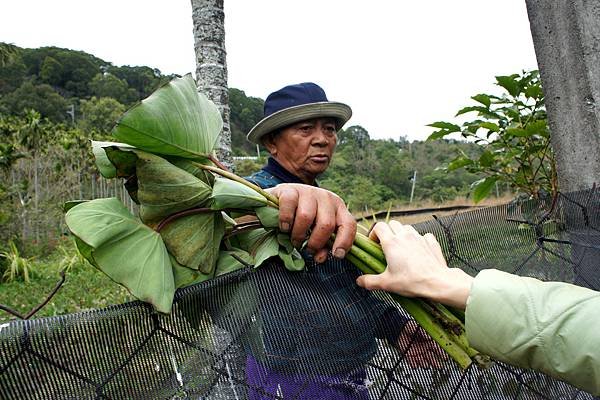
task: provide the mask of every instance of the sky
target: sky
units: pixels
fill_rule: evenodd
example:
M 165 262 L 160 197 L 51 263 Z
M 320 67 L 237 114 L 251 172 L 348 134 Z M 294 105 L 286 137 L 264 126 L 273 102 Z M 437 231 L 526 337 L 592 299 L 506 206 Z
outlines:
M 373 0 L 369 1 L 345 0 L 225 0 L 225 24 L 229 86 L 244 90 L 247 95 L 264 98 L 270 93 L 288 84 L 310 81 L 316 82 L 324 88 L 329 99 L 346 103 L 353 108 L 353 116 L 346 126 L 360 125 L 367 129 L 373 138 L 398 138 L 403 135 L 412 140 L 424 140 L 432 130 L 426 124 L 441 120 L 453 121 L 457 110 L 472 103 L 471 96 L 480 93 L 500 93 L 493 77 L 537 68 L 536 60 L 524 0 Z M 87 52 L 116 65 L 144 65 L 159 69 L 164 73 L 184 74 L 195 70 L 191 0 L 20 0 L 0 2 L 0 40 L 24 47 L 58 46 Z

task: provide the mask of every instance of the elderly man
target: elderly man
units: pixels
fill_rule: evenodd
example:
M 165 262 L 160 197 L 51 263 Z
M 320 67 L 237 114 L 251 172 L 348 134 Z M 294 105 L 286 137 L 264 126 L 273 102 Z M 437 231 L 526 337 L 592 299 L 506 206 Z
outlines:
M 404 351 L 416 330 L 414 322 L 408 320 L 396 309 L 356 286 L 357 270 L 343 259 L 355 233 L 356 225 L 340 199 L 330 192 L 316 190 L 316 179 L 330 164 L 337 140 L 336 133 L 352 115 L 350 107 L 341 103 L 328 101 L 324 91 L 315 83 L 302 83 L 285 87 L 268 96 L 264 107 L 265 117 L 247 134 L 250 142 L 263 144 L 271 155 L 265 168 L 246 178 L 264 188 L 272 188 L 281 201 L 280 229 L 290 232 L 294 243 L 298 248 L 311 233 L 304 252 L 307 267 L 304 273 L 289 273 L 282 269 L 274 270 L 273 277 L 287 286 L 290 293 L 283 292 L 280 285 L 272 285 L 268 293 L 262 293 L 263 347 L 250 349 L 247 361 L 247 375 L 250 399 L 269 398 L 276 395 L 304 399 L 369 399 L 365 366 L 377 350 L 376 338 L 385 339 Z M 423 361 L 422 354 L 432 351 L 431 343 L 423 342 L 421 346 L 411 346 L 406 355 L 412 365 Z M 331 258 L 323 246 L 329 235 L 337 227 L 338 233 Z

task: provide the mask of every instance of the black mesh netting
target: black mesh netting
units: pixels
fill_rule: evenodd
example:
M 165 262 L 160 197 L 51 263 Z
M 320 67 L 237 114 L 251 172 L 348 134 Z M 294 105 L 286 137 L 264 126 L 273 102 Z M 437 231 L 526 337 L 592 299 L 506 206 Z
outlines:
M 13 322 L 0 327 L 0 398 L 5 399 L 222 399 L 271 398 L 302 399 L 333 398 L 333 390 L 349 398 L 365 399 L 365 385 L 370 399 L 592 399 L 590 395 L 541 374 L 517 369 L 499 362 L 483 372 L 474 366 L 463 373 L 450 361 L 437 358 L 442 367 L 413 367 L 405 357 L 408 347 L 419 345 L 416 336 L 400 335 L 404 325 L 403 313 L 384 293 L 370 294 L 353 285 L 357 272 L 344 263 L 330 260 L 327 278 L 323 280 L 323 266 L 309 265 L 305 272 L 291 273 L 274 264 L 255 270 L 248 269 L 178 291 L 172 315 L 158 315 L 146 304 L 135 302 L 99 310 L 57 317 Z M 482 209 L 426 222 L 415 226 L 421 232 L 433 232 L 441 242 L 451 266 L 460 267 L 473 274 L 484 268 L 494 268 L 547 280 L 561 280 L 600 290 L 600 190 L 560 194 L 556 200 L 530 201 Z

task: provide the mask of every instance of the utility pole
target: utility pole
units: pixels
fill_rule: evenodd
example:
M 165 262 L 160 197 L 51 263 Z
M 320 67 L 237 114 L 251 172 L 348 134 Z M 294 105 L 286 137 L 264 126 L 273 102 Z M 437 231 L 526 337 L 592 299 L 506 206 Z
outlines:
M 72 124 L 76 123 L 75 122 L 75 111 L 74 104 L 71 104 L 68 108 L 66 112 L 66 114 L 70 115 L 71 117 Z
M 412 204 L 413 200 L 415 187 L 416 183 L 417 175 L 417 170 L 414 170 L 413 177 L 411 178 L 412 182 L 412 185 L 410 199 L 409 203 Z

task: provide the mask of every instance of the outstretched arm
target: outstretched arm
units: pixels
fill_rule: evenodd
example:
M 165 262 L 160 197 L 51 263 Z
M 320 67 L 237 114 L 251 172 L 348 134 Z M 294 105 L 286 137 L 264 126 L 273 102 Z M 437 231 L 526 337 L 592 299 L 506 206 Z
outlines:
M 473 278 L 458 268 L 448 268 L 439 244 L 432 234 L 421 235 L 411 226 L 395 221 L 388 223 L 377 223 L 371 233 L 370 238 L 381 242 L 386 258 L 388 266 L 384 273 L 377 275 L 363 275 L 357 279 L 357 284 L 370 290 L 379 289 L 397 293 L 407 297 L 421 297 L 459 308 L 464 309 L 470 292 Z
M 388 263 L 387 271 L 378 275 L 363 275 L 356 280 L 358 284 L 368 289 L 382 289 L 410 297 L 423 297 L 449 305 L 466 309 L 466 332 L 469 343 L 476 349 L 497 359 L 520 367 L 538 370 L 565 381 L 596 395 L 600 393 L 600 321 L 597 317 L 600 306 L 600 292 L 561 282 L 542 282 L 533 278 L 521 277 L 492 269 L 481 271 L 474 279 L 458 268 L 448 268 L 439 244 L 431 233 L 422 236 L 413 228 L 393 221 L 389 224 L 379 223 L 373 228 L 372 237 L 380 240 Z

